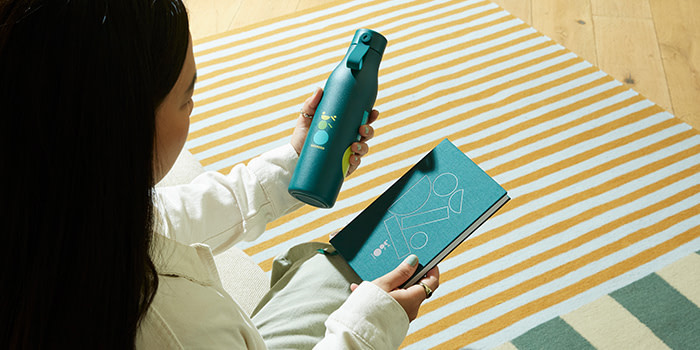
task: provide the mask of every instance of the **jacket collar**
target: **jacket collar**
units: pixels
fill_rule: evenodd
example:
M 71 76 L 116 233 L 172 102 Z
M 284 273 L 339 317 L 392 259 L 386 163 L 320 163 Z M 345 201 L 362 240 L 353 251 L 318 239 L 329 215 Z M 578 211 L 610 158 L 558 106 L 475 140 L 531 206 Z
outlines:
M 203 285 L 211 285 L 215 284 L 215 278 L 206 267 L 200 254 L 203 247 L 201 245 L 191 246 L 183 244 L 160 234 L 154 234 L 151 256 L 157 271 L 159 275 L 185 278 Z

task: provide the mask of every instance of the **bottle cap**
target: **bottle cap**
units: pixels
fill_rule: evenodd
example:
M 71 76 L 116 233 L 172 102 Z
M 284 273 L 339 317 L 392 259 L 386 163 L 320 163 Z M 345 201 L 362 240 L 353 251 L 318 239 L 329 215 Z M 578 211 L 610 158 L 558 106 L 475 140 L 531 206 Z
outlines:
M 361 70 L 362 68 L 364 57 L 370 48 L 375 51 L 380 55 L 380 60 L 388 41 L 380 33 L 367 29 L 362 28 L 357 30 L 353 38 L 351 45 L 351 50 L 347 62 L 347 67 L 356 70 Z
M 375 31 L 365 28 L 361 28 L 356 31 L 352 41 L 351 45 L 354 45 L 360 43 L 367 45 L 371 49 L 377 52 L 382 57 L 387 44 L 387 39 L 381 34 Z

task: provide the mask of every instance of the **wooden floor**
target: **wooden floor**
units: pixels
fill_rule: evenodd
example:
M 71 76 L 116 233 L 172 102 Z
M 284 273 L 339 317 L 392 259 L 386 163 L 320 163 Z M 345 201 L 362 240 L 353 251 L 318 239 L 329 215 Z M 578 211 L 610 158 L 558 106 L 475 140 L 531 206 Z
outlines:
M 624 83 L 700 131 L 700 17 L 700 0 L 492 0 L 507 10 L 620 81 Z M 185 0 L 190 11 L 191 31 L 195 40 L 276 17 L 311 8 L 336 3 L 336 1 L 312 0 Z

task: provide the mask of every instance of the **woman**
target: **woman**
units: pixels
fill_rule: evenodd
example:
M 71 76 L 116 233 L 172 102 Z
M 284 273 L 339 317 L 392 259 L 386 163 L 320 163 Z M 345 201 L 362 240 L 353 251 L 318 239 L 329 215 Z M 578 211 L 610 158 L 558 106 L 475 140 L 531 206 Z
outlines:
M 266 223 L 301 205 L 286 194 L 286 187 L 310 122 L 301 116 L 289 145 L 262 155 L 245 166 L 236 166 L 229 175 L 206 173 L 189 185 L 155 191 L 153 186 L 168 172 L 184 144 L 193 107 L 192 92 L 196 75 L 186 11 L 180 0 L 5 0 L 0 2 L 0 97 L 5 134 L 1 144 L 6 151 L 3 194 L 4 237 L 9 242 L 0 273 L 3 279 L 2 324 L 0 347 L 29 348 L 239 347 L 262 348 L 269 346 L 295 347 L 318 343 L 318 347 L 398 346 L 426 294 L 422 286 L 396 289 L 415 269 L 415 258 L 373 283 L 363 282 L 350 296 L 350 282 L 360 282 L 336 257 L 307 253 L 316 246 L 296 246 L 278 261 L 273 274 L 276 284 L 250 319 L 221 287 L 210 250 L 220 251 L 243 239 L 253 239 L 261 234 Z M 341 285 L 330 285 L 325 307 L 302 310 L 290 307 L 289 296 L 299 284 L 292 278 L 310 274 L 305 286 L 323 285 L 327 281 L 341 281 Z M 351 170 L 356 168 L 374 131 L 363 132 L 362 150 L 353 158 Z M 322 92 L 318 91 L 303 105 L 303 112 L 312 115 Z M 423 280 L 434 290 L 438 285 L 437 269 Z M 290 314 L 315 315 L 300 327 Z M 377 330 L 363 335 L 356 325 Z

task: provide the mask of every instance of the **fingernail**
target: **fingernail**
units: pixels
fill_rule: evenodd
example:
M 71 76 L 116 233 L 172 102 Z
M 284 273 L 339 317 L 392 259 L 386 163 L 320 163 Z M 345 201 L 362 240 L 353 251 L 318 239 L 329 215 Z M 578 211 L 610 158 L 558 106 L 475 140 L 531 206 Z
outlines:
M 412 254 L 403 261 L 408 264 L 412 267 L 416 265 L 418 262 L 418 258 L 417 256 Z
M 357 150 L 359 153 L 362 149 L 362 146 L 359 144 L 357 144 Z
M 366 126 L 364 128 L 365 135 L 368 135 L 369 133 L 369 128 L 370 127 Z

